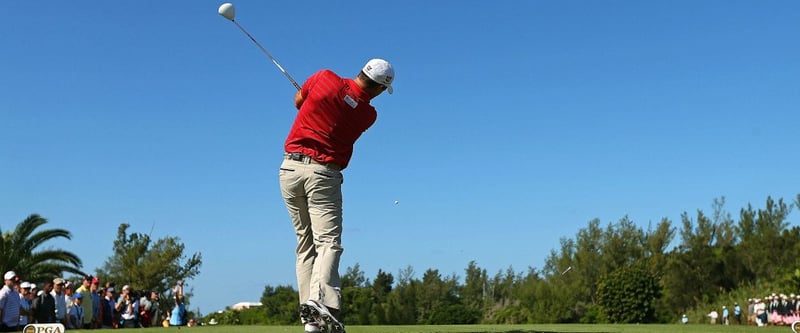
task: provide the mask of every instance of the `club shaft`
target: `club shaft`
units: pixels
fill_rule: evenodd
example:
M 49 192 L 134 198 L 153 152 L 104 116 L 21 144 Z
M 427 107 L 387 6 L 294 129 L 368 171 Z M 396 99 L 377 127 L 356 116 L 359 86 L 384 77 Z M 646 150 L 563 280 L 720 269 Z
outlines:
M 261 51 L 270 58 L 270 59 L 286 77 L 294 86 L 297 90 L 301 90 L 301 87 L 290 75 L 278 62 L 257 40 L 242 27 L 239 23 L 234 20 L 231 20 L 241 31 L 249 37 L 252 42 L 258 46 Z

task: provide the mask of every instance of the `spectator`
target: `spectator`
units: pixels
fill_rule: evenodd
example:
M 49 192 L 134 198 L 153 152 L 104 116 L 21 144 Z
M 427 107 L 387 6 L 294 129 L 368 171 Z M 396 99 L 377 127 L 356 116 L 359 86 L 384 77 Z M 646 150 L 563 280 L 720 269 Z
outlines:
M 734 305 L 734 316 L 738 326 L 742 324 L 741 319 L 742 314 L 742 310 L 738 302 L 735 302 Z
M 89 328 L 101 328 L 101 300 L 105 294 L 99 289 L 99 280 L 97 277 L 93 277 L 89 289 L 92 300 L 92 305 L 91 309 L 92 315 L 92 320 L 90 321 Z
M 137 328 L 137 316 L 138 300 L 134 298 L 131 292 L 131 286 L 125 285 L 122 289 L 121 293 L 115 305 L 116 310 L 120 316 L 120 323 L 123 328 Z
M 113 319 L 112 320 L 114 327 L 115 328 L 117 328 L 120 322 L 119 313 L 116 309 L 116 302 L 120 293 L 116 290 L 119 290 L 113 282 L 107 282 L 106 285 L 106 290 L 111 289 L 112 291 L 114 303 L 114 310 L 112 315 Z
M 63 287 L 64 295 L 64 299 L 66 307 L 66 310 L 65 315 L 67 323 L 69 323 L 70 317 L 69 319 L 70 308 L 73 306 L 74 302 L 73 298 L 74 292 L 74 284 L 69 281 L 65 281 L 64 288 Z
M 778 310 L 780 322 L 777 324 L 780 325 L 786 324 L 787 325 L 791 325 L 792 321 L 791 320 L 791 316 L 788 296 L 784 294 L 781 294 L 780 299 Z
M 686 314 L 683 314 L 681 319 L 681 323 L 683 324 L 687 324 L 688 322 L 688 318 Z
M 14 271 L 7 271 L 4 276 L 4 285 L 0 291 L 0 331 L 5 332 L 10 332 L 17 331 L 19 327 L 20 313 L 20 294 L 16 291 L 19 278 Z
M 779 296 L 774 293 L 773 293 L 770 298 L 770 302 L 768 305 L 768 307 L 769 323 L 776 324 L 782 321 L 780 319 L 779 316 Z
M 754 307 L 754 312 L 756 316 L 755 321 L 758 327 L 767 325 L 767 318 L 766 305 L 759 299 L 757 298 L 753 301 L 755 302 Z
M 747 325 L 755 324 L 756 322 L 755 302 L 755 298 L 749 298 L 748 300 Z
M 800 295 L 796 295 L 794 310 L 794 320 L 800 320 Z
M 84 317 L 84 309 L 81 303 L 82 303 L 83 295 L 80 293 L 75 293 L 73 296 L 72 304 L 69 308 L 67 324 L 69 325 L 65 326 L 69 329 L 79 329 L 83 327 Z
M 149 299 L 149 295 L 145 292 L 139 300 L 139 319 L 141 327 L 150 327 L 150 316 L 149 311 L 152 306 L 152 302 Z
M 94 320 L 92 324 L 92 328 L 98 328 L 96 329 L 102 328 L 102 321 L 104 309 L 103 308 L 103 300 L 105 296 L 105 290 L 100 286 L 94 294 L 98 298 L 94 299 L 95 305 L 93 310 L 94 312 Z
M 30 323 L 33 323 L 33 319 L 31 310 L 31 306 L 33 299 L 31 291 L 31 284 L 27 281 L 21 283 L 20 288 L 20 306 L 21 304 L 19 326 L 23 327 Z
M 43 289 L 39 291 L 31 306 L 35 319 L 37 323 L 56 323 L 55 312 L 55 299 L 52 295 L 51 292 L 53 288 L 53 283 L 48 281 L 44 284 Z
M 722 324 L 727 325 L 729 325 L 729 311 L 726 306 L 723 305 L 722 308 Z
M 182 326 L 186 324 L 186 312 L 184 300 L 183 289 L 183 284 L 181 283 L 174 288 L 175 294 L 175 304 L 173 309 L 172 309 L 169 321 L 170 326 Z
M 152 306 L 150 310 L 151 322 L 151 326 L 156 327 L 160 324 L 160 320 L 162 316 L 162 312 L 160 308 L 160 297 L 159 293 L 155 291 L 151 291 L 150 295 L 150 299 L 152 303 Z
M 55 301 L 55 314 L 56 322 L 63 324 L 66 328 L 67 324 L 67 319 L 66 315 L 67 311 L 67 304 L 65 300 L 64 285 L 65 287 L 66 281 L 62 278 L 58 277 L 53 280 L 53 290 L 50 292 L 53 297 Z
M 114 287 L 107 287 L 105 290 L 105 295 L 101 302 L 101 324 L 102 328 L 107 329 L 117 328 L 115 312 L 116 312 L 115 292 Z
M 140 300 L 140 315 L 141 323 L 143 327 L 157 327 L 159 322 L 159 305 L 158 303 L 159 299 L 157 291 L 149 291 L 151 292 L 144 294 Z
M 86 275 L 83 279 L 81 285 L 76 289 L 76 293 L 83 295 L 83 299 L 79 303 L 83 309 L 83 318 L 80 328 L 90 329 L 94 320 L 95 309 L 94 302 L 94 297 L 96 294 L 92 289 L 92 281 L 94 277 L 90 275 Z
M 706 316 L 710 318 L 710 324 L 716 324 L 716 322 L 718 318 L 718 312 L 714 309 L 712 309 L 710 313 Z

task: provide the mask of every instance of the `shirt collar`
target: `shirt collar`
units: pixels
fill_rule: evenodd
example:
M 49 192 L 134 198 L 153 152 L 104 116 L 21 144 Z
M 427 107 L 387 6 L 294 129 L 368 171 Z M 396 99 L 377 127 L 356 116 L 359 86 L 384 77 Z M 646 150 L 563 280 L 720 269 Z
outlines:
M 350 89 L 355 95 L 356 98 L 364 101 L 369 102 L 371 99 L 370 95 L 365 91 L 352 79 L 346 79 L 346 81 Z

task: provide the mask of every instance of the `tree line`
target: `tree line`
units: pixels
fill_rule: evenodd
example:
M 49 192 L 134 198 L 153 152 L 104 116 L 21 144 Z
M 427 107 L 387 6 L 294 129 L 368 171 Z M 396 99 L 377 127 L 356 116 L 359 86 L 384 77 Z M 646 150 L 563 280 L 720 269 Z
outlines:
M 724 209 L 725 197 L 713 200 L 710 214 L 698 209 L 694 214 L 684 212 L 676 224 L 665 218 L 642 229 L 627 216 L 604 226 L 596 219 L 592 220 L 572 238 L 561 238 L 559 248 L 551 250 L 542 269 L 530 268 L 521 272 L 511 268 L 492 274 L 473 261 L 465 269 L 463 276 L 444 275 L 431 267 L 418 276 L 412 267 L 408 267 L 394 274 L 380 270 L 369 280 L 357 264 L 343 272 L 343 322 L 352 325 L 587 323 L 676 323 L 684 313 L 699 319 L 718 304 L 746 303 L 747 298 L 782 291 L 800 293 L 800 271 L 797 260 L 800 256 L 800 227 L 790 224 L 788 218 L 792 210 L 800 205 L 800 194 L 793 203 L 768 197 L 763 208 L 745 207 L 740 209 L 736 219 Z M 210 315 L 218 322 L 232 324 L 292 324 L 297 322 L 297 292 L 292 285 L 272 286 L 266 285 L 261 297 L 262 306 L 242 311 L 227 311 Z
M 592 220 L 573 237 L 560 239 L 559 247 L 550 251 L 543 267 L 517 271 L 511 268 L 491 274 L 474 261 L 465 268 L 463 276 L 442 273 L 430 267 L 419 275 L 411 266 L 393 274 L 380 270 L 368 279 L 357 264 L 346 269 L 342 276 L 344 305 L 342 321 L 350 325 L 579 323 L 659 323 L 676 322 L 684 312 L 695 318 L 703 317 L 709 308 L 775 292 L 800 293 L 800 226 L 790 224 L 789 215 L 800 203 L 800 194 L 791 202 L 768 197 L 761 209 L 748 206 L 740 209 L 736 219 L 724 209 L 725 197 L 713 200 L 709 214 L 700 209 L 692 214 L 684 212 L 677 223 L 665 218 L 643 229 L 626 216 L 605 226 L 597 219 Z M 113 253 L 96 273 L 101 280 L 129 285 L 138 290 L 169 291 L 175 283 L 198 275 L 202 260 L 201 254 L 184 255 L 184 246 L 176 236 L 152 240 L 148 234 L 128 233 L 129 224 L 120 224 L 113 248 Z M 25 279 L 34 282 L 47 280 L 68 273 L 80 276 L 91 274 L 82 270 L 80 258 L 72 252 L 45 246 L 53 238 L 71 239 L 70 231 L 62 229 L 37 230 L 48 222 L 34 213 L 9 231 L 3 231 L 0 246 L 0 271 L 14 270 Z M 263 306 L 241 311 L 226 311 L 206 316 L 222 324 L 293 324 L 297 322 L 297 292 L 292 285 L 266 286 L 260 298 Z

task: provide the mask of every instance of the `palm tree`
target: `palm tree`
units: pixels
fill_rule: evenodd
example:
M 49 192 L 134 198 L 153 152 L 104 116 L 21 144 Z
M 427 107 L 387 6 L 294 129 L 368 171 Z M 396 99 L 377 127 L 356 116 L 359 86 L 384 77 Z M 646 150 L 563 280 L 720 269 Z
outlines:
M 41 249 L 42 245 L 53 239 L 62 238 L 71 239 L 71 233 L 64 229 L 47 229 L 36 232 L 37 228 L 47 223 L 46 219 L 36 214 L 32 214 L 16 226 L 13 231 L 2 232 L 2 239 L 0 239 L 0 272 L 13 270 L 26 281 L 43 281 L 59 277 L 65 272 L 83 275 L 80 269 L 82 262 L 78 256 L 73 253 L 52 247 Z

